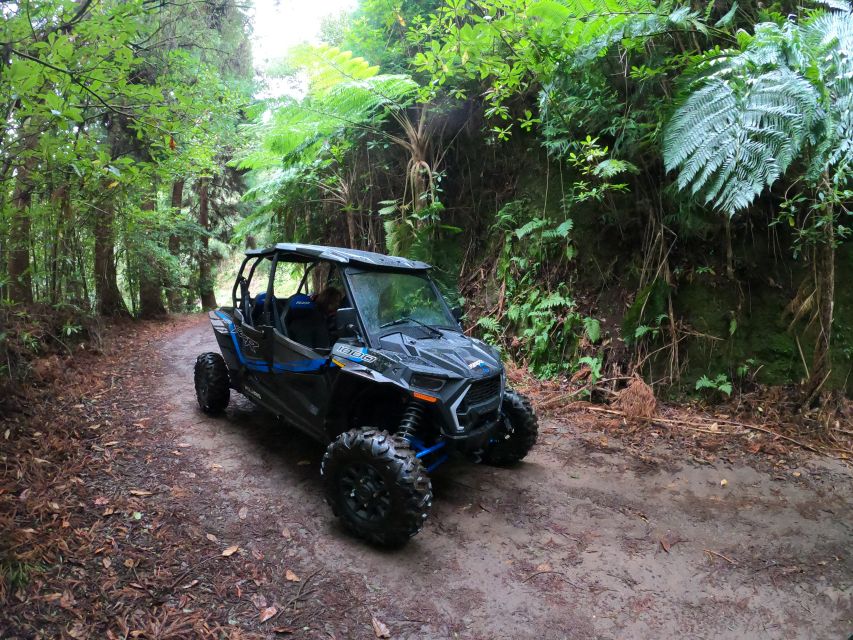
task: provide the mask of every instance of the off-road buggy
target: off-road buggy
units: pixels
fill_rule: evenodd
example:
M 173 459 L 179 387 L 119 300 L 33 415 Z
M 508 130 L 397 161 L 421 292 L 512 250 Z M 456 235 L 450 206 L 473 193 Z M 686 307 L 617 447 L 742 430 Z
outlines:
M 495 349 L 462 333 L 459 309 L 451 310 L 429 273 L 428 263 L 349 249 L 297 244 L 278 244 L 267 249 L 247 251 L 232 291 L 232 304 L 209 313 L 222 355 L 206 352 L 197 358 L 194 374 L 197 398 L 203 412 L 216 413 L 226 409 L 231 388 L 328 446 L 320 466 L 326 499 L 348 529 L 367 540 L 380 545 L 398 546 L 419 531 L 431 508 L 432 495 L 429 474 L 454 454 L 496 465 L 509 465 L 523 459 L 537 440 L 537 421 L 527 399 L 506 387 L 505 370 Z

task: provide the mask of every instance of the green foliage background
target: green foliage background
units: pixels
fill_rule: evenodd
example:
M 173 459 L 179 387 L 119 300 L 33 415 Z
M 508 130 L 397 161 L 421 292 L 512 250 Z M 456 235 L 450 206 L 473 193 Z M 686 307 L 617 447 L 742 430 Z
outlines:
M 848 227 L 853 116 L 850 71 L 851 15 L 848 3 L 654 2 L 647 0 L 362 0 L 353 14 L 328 17 L 320 45 L 299 45 L 270 74 L 300 89 L 280 97 L 253 99 L 246 16 L 231 2 L 200 2 L 180 8 L 137 0 L 90 5 L 54 0 L 5 8 L 4 36 L 10 61 L 1 70 L 8 124 L 2 134 L 2 243 L 8 257 L 3 296 L 15 300 L 14 258 L 25 234 L 33 299 L 97 310 L 96 245 L 99 210 L 110 213 L 117 283 L 127 307 L 140 314 L 153 280 L 162 301 L 176 310 L 201 304 L 221 247 L 289 240 L 335 244 L 408 255 L 433 262 L 447 295 L 465 302 L 470 326 L 538 375 L 617 380 L 639 373 L 652 382 L 693 392 L 700 379 L 733 391 L 760 382 L 791 385 L 827 372 L 821 386 L 851 389 L 851 295 L 846 286 L 828 287 L 827 253 L 839 285 L 851 267 Z M 172 206 L 170 191 L 179 180 L 188 186 L 179 207 Z M 21 176 L 30 172 L 31 200 L 20 200 Z M 198 217 L 202 189 L 210 200 L 209 220 Z M 835 305 L 827 326 L 827 299 Z M 825 343 L 832 361 L 819 358 Z

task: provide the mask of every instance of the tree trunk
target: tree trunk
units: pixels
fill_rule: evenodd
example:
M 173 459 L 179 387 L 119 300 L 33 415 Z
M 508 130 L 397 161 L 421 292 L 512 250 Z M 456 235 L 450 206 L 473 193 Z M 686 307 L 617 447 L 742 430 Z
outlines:
M 213 285 L 211 263 L 209 249 L 209 209 L 208 194 L 209 178 L 201 178 L 199 184 L 199 224 L 205 232 L 202 238 L 202 249 L 199 255 L 199 292 L 202 309 L 207 310 L 216 309 L 217 305 Z
M 834 224 L 832 205 L 828 204 L 829 210 L 822 230 L 823 234 L 815 249 L 815 263 L 814 267 L 817 303 L 817 335 L 811 371 L 805 389 L 803 407 L 814 405 L 832 370 L 831 346 L 832 326 L 834 310 L 835 266 L 835 247 Z
M 129 316 L 128 311 L 117 284 L 115 253 L 114 221 L 115 217 L 113 201 L 109 199 L 105 202 L 104 209 L 97 212 L 94 230 L 95 248 L 95 260 L 94 269 L 97 311 L 100 315 L 109 316 Z
M 734 280 L 734 272 L 733 253 L 731 227 L 731 219 L 728 214 L 724 214 L 725 247 L 725 256 L 726 262 L 725 267 L 726 271 L 726 275 L 729 280 Z
M 33 184 L 31 175 L 36 165 L 36 158 L 30 154 L 17 169 L 16 181 L 12 201 L 12 212 L 10 224 L 7 265 L 9 297 L 16 302 L 28 304 L 33 302 L 32 283 L 30 268 L 30 213 L 29 209 L 32 199 Z
M 139 306 L 141 318 L 149 319 L 166 316 L 166 310 L 163 303 L 162 268 L 155 256 L 143 251 L 138 255 Z M 156 207 L 154 195 L 150 194 L 141 205 L 142 211 L 154 211 Z M 146 227 L 149 234 L 154 231 L 150 227 L 150 222 L 146 221 Z
M 71 189 L 69 184 L 60 188 L 58 196 L 60 203 L 59 213 L 55 227 L 52 244 L 50 248 L 50 263 L 48 267 L 50 271 L 49 294 L 50 303 L 55 306 L 62 298 L 62 289 L 61 280 L 65 280 L 67 285 L 70 278 L 64 269 L 59 266 L 61 260 L 66 267 L 71 264 L 68 259 L 66 243 L 64 239 L 65 230 L 72 220 L 71 197 Z
M 167 292 L 169 311 L 173 313 L 181 312 L 182 308 L 181 291 L 180 286 L 179 273 L 173 273 L 170 277 L 170 285 Z M 183 198 L 183 193 L 185 181 L 181 178 L 174 181 L 171 194 L 171 206 L 173 215 L 179 215 L 181 211 Z M 180 238 L 177 234 L 172 233 L 169 238 L 168 244 L 169 252 L 177 261 L 180 257 Z
M 356 211 L 352 210 L 348 208 L 344 208 L 343 212 L 346 217 L 349 244 L 349 248 L 354 249 L 359 249 L 357 237 L 358 237 L 357 228 Z

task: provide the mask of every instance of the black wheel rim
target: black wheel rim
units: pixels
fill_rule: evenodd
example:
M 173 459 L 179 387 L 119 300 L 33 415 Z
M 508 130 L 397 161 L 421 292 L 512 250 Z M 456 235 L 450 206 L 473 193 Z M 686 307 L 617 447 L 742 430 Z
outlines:
M 510 417 L 506 414 L 502 412 L 502 425 L 499 436 L 496 441 L 504 441 L 512 439 L 515 432 Z
M 379 522 L 385 520 L 391 510 L 391 497 L 386 483 L 378 469 L 371 465 L 364 463 L 354 463 L 342 470 L 339 479 L 339 489 L 343 498 L 344 505 L 351 515 L 364 522 Z

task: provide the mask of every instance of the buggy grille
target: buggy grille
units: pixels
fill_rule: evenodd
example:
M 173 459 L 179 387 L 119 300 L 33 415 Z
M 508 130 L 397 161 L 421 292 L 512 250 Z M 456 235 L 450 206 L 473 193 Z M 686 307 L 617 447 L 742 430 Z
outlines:
M 470 405 L 476 405 L 497 399 L 500 393 L 501 385 L 501 379 L 499 375 L 473 382 L 465 398 L 466 403 Z

